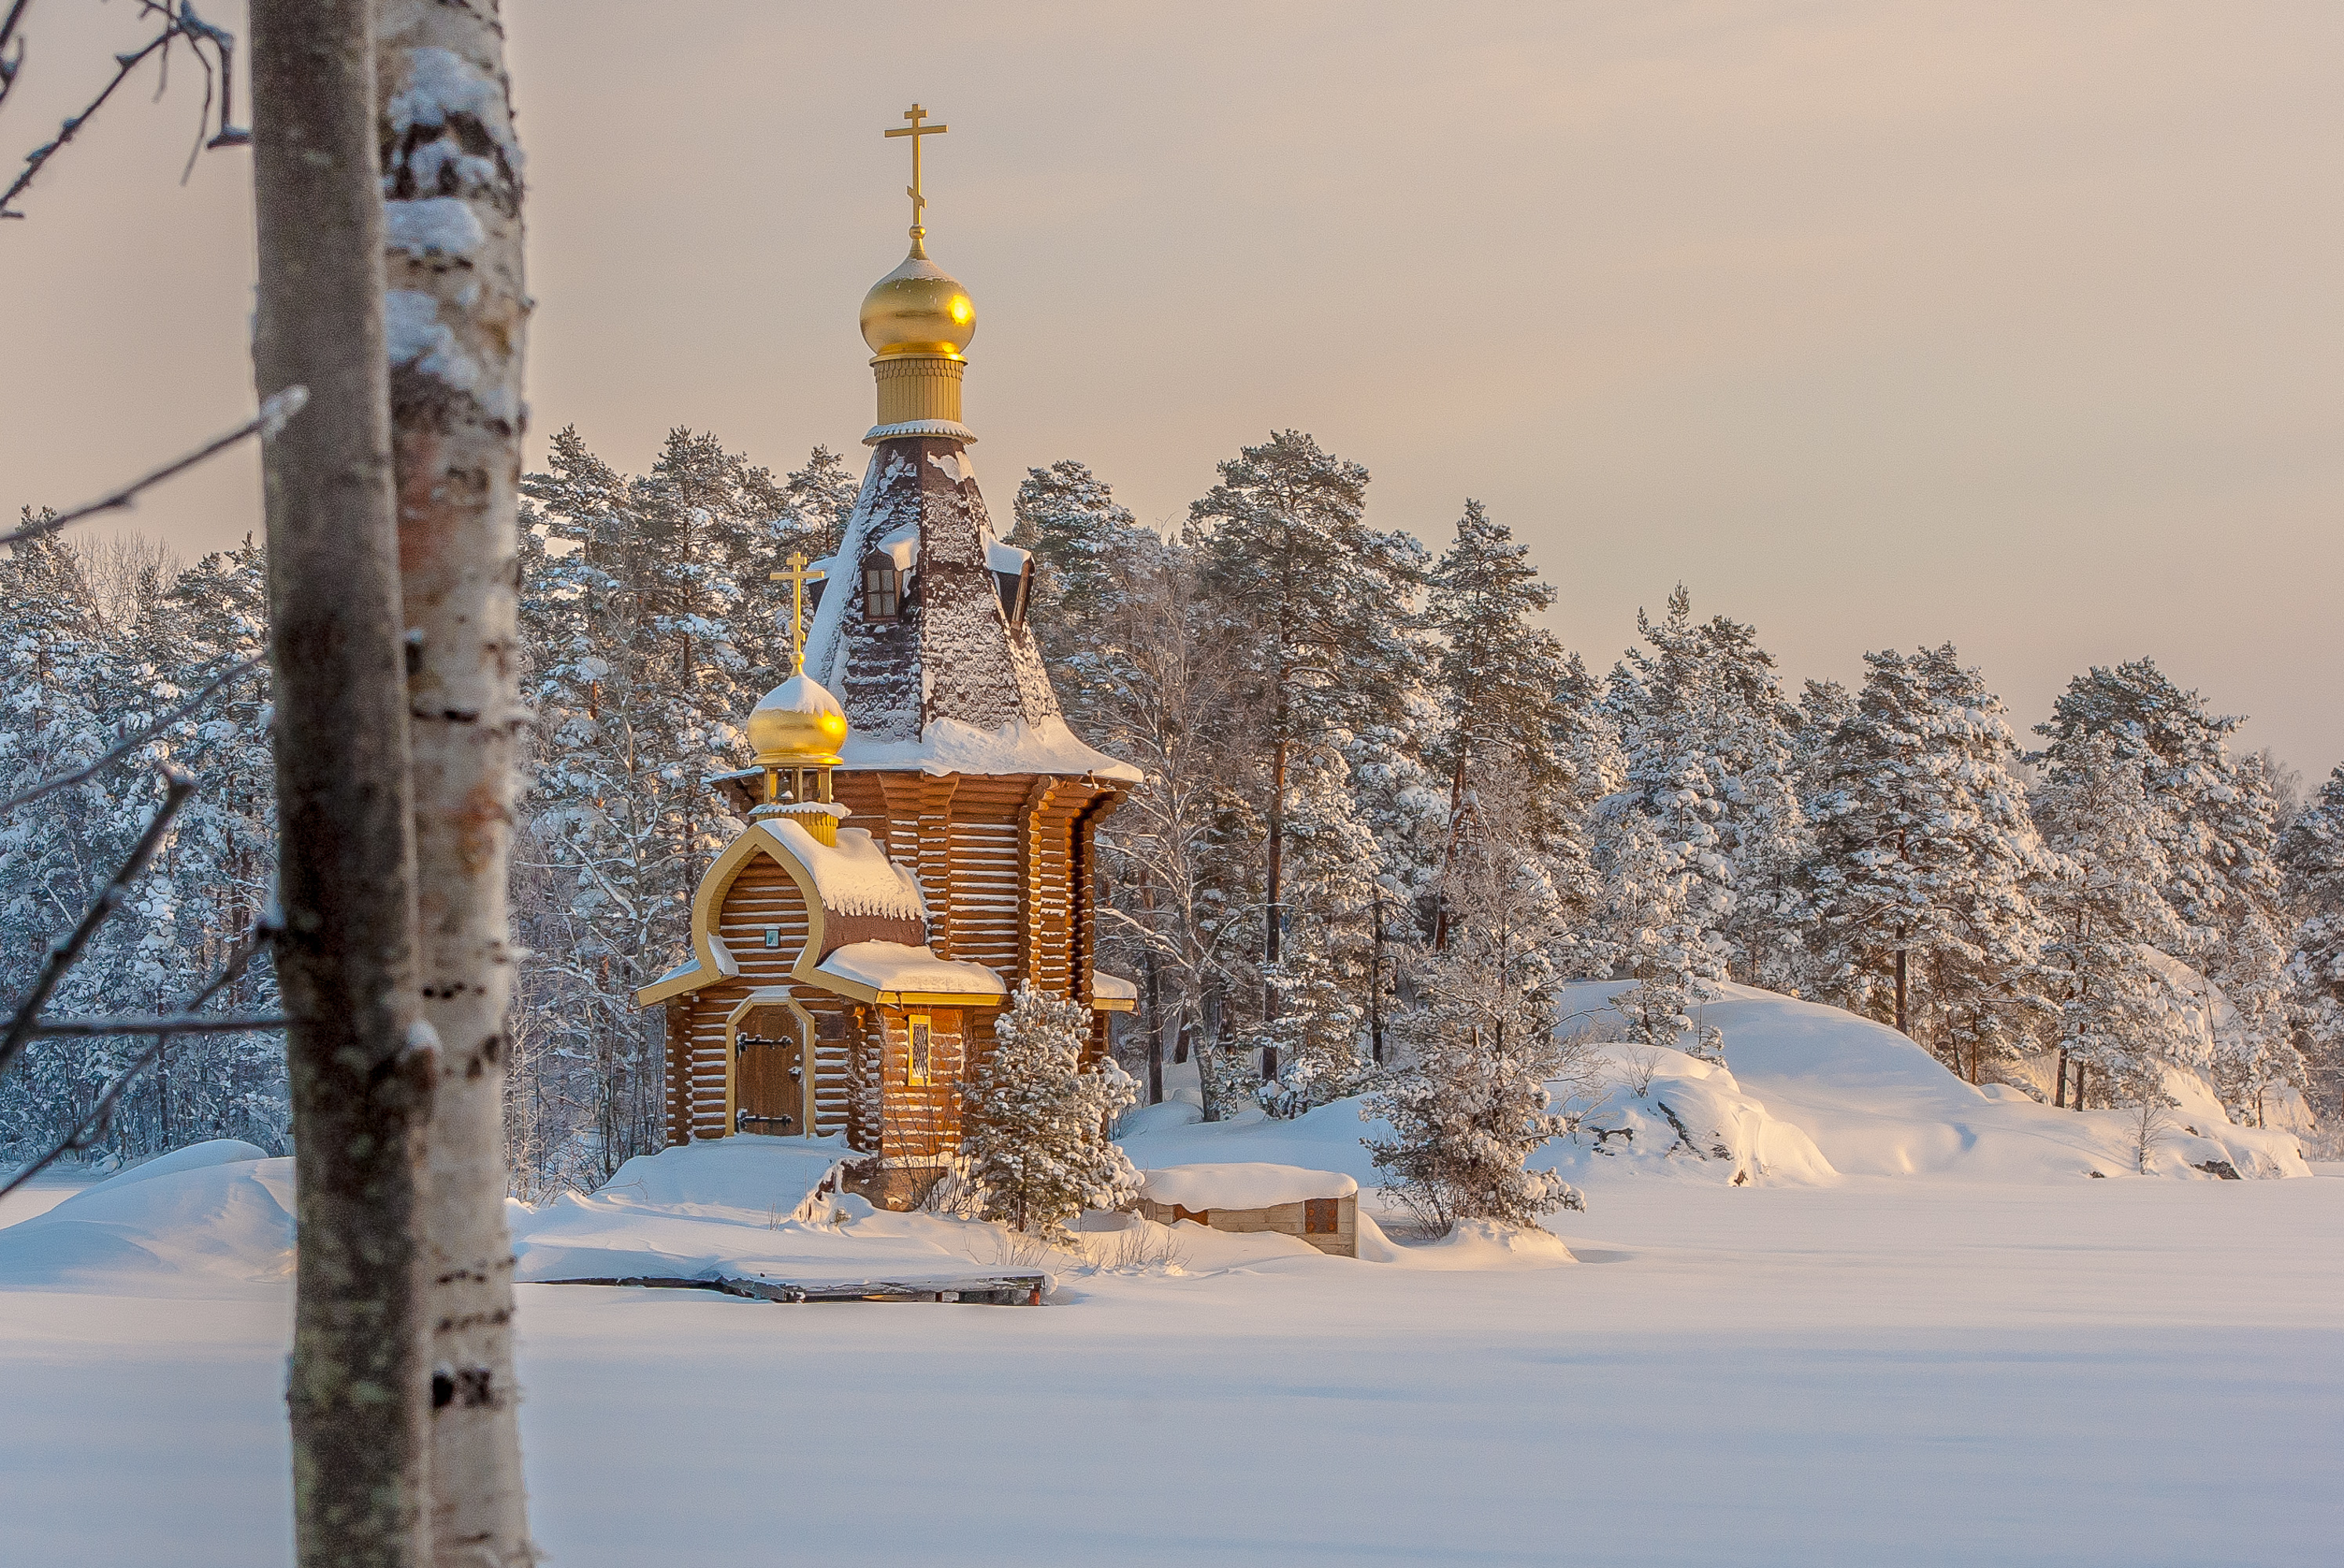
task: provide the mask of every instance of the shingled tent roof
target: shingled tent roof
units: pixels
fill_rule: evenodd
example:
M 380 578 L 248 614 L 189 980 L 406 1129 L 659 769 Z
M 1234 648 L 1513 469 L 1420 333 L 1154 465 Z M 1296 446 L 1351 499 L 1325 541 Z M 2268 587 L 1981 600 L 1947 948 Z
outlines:
M 1030 629 L 1010 623 L 997 573 L 1023 555 L 998 542 L 963 443 L 948 438 L 922 436 L 889 439 L 877 445 L 838 554 L 822 564 L 827 574 L 807 643 L 806 672 L 840 697 L 851 727 L 840 754 L 848 769 L 905 769 L 930 773 L 1087 774 L 1136 783 L 1139 771 L 1087 746 L 1066 726 Z M 898 620 L 867 618 L 861 588 L 862 564 L 877 551 L 911 569 L 914 586 Z

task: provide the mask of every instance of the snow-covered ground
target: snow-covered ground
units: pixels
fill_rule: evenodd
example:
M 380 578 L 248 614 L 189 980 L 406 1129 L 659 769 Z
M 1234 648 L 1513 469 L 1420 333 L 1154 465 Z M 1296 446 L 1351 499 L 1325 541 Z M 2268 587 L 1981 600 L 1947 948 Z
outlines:
M 1577 1260 L 1483 1245 L 1379 1249 L 1389 1262 L 1325 1258 L 1294 1239 L 1174 1231 L 1184 1255 L 1108 1269 L 1061 1261 L 1055 1308 L 765 1304 L 692 1292 L 522 1285 L 524 1430 L 536 1528 L 555 1565 L 963 1559 L 1028 1563 L 2288 1563 L 2334 1561 L 2344 1496 L 2344 1179 L 2143 1179 L 2115 1161 L 2092 1121 L 1935 1082 L 1854 1022 L 1753 993 L 1722 1004 L 1729 1070 L 1662 1061 L 1643 1095 L 1613 1091 L 1637 1137 L 1560 1151 L 1591 1205 L 1555 1223 Z M 0 1214 L 0 1563 L 249 1564 L 290 1562 L 281 1392 L 288 1309 L 284 1162 L 187 1158 L 177 1171 L 143 1167 L 35 1216 L 43 1193 Z M 525 1218 L 521 1265 L 535 1277 L 604 1262 L 888 1272 L 986 1264 L 987 1229 L 803 1199 L 828 1162 L 820 1150 L 763 1140 L 647 1159 L 604 1193 Z M 1127 1140 L 1142 1165 L 1265 1159 L 1369 1176 L 1355 1108 L 1329 1107 L 1298 1122 L 1187 1126 L 1163 1110 Z

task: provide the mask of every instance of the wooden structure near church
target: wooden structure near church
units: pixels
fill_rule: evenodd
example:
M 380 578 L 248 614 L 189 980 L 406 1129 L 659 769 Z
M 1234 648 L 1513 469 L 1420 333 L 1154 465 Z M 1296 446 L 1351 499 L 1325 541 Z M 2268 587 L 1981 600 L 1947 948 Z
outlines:
M 958 284 L 926 258 L 916 223 L 912 257 L 872 289 L 862 312 L 881 399 L 869 471 L 838 553 L 809 572 L 801 557 L 774 576 L 816 591 L 811 632 L 793 612 L 793 674 L 748 715 L 758 765 L 710 779 L 747 824 L 703 874 L 692 905 L 690 956 L 637 995 L 664 1012 L 668 1141 L 747 1135 L 835 1136 L 878 1159 L 870 1195 L 894 1207 L 917 1200 L 960 1143 L 958 1086 L 992 1050 L 995 1017 L 1021 986 L 1089 1003 L 1094 1021 L 1086 1056 L 1096 1060 L 1108 1047 L 1106 1014 L 1134 1006 L 1130 984 L 1096 972 L 1096 830 L 1139 775 L 1070 733 L 1024 617 L 1032 562 L 995 538 L 965 450 L 975 438 L 959 423 L 961 355 L 974 331 L 974 308 Z
M 1188 1221 L 1232 1233 L 1271 1232 L 1294 1236 L 1328 1255 L 1358 1257 L 1358 1185 L 1356 1179 L 1341 1173 L 1263 1164 L 1205 1165 L 1164 1168 L 1142 1172 L 1141 1217 L 1168 1226 Z

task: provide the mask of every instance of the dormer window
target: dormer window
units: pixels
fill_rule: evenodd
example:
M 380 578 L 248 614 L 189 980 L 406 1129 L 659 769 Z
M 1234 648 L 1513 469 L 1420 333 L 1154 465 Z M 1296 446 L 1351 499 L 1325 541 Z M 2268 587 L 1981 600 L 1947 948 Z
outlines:
M 887 554 L 874 553 L 865 558 L 863 567 L 864 617 L 873 620 L 896 620 L 900 613 L 900 576 L 894 562 Z
M 1022 626 L 1026 621 L 1031 589 L 1032 565 L 1029 558 L 1015 574 L 1000 572 L 994 572 L 997 591 L 1007 623 L 1014 628 Z

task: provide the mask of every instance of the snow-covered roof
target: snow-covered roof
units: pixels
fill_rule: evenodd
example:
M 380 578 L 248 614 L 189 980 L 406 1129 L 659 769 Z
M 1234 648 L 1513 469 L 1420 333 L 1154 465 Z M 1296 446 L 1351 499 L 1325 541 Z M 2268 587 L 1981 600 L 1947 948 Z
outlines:
M 879 540 L 872 547 L 874 552 L 888 556 L 899 572 L 910 572 L 917 566 L 920 528 L 915 521 L 898 528 Z
M 1228 1163 L 1172 1166 L 1141 1172 L 1144 1197 L 1156 1203 L 1178 1206 L 1191 1210 L 1264 1209 L 1314 1199 L 1339 1199 L 1358 1193 L 1358 1180 L 1344 1173 L 1267 1163 Z
M 798 822 L 784 816 L 760 819 L 750 831 L 762 833 L 798 861 L 812 875 L 825 909 L 845 915 L 924 920 L 927 913 L 917 884 L 908 872 L 892 861 L 865 829 L 840 828 L 835 846 L 822 844 Z
M 1094 1006 L 1112 1009 L 1119 1009 L 1136 1007 L 1138 999 L 1138 988 L 1133 981 L 1103 970 L 1093 969 L 1091 978 L 1091 991 Z
M 886 1003 L 931 997 L 966 998 L 973 1002 L 1006 1000 L 1006 986 L 995 972 L 978 964 L 940 958 L 925 945 L 914 947 L 882 940 L 848 944 L 831 952 L 813 971 L 818 977 L 842 983 L 847 993 L 862 1000 Z
M 1016 723 L 989 732 L 955 719 L 941 719 L 929 723 L 917 740 L 884 740 L 853 730 L 839 753 L 848 769 L 906 769 L 939 775 L 952 774 L 1092 774 L 1106 780 L 1136 783 L 1143 777 L 1139 769 L 1096 750 L 1076 738 L 1062 718 L 1053 715 L 1037 724 Z
M 1137 783 L 1139 772 L 1082 744 L 1066 725 L 1030 627 L 1013 618 L 1016 596 L 1003 585 L 1029 570 L 1028 553 L 997 539 L 966 453 L 946 440 L 889 440 L 876 450 L 838 550 L 825 568 L 847 587 L 821 595 L 806 641 L 805 672 L 840 696 L 852 729 L 840 753 L 849 769 L 914 769 L 933 774 L 1044 773 Z M 874 551 L 884 551 L 902 568 L 917 567 L 918 587 L 895 618 L 866 619 L 855 568 Z

